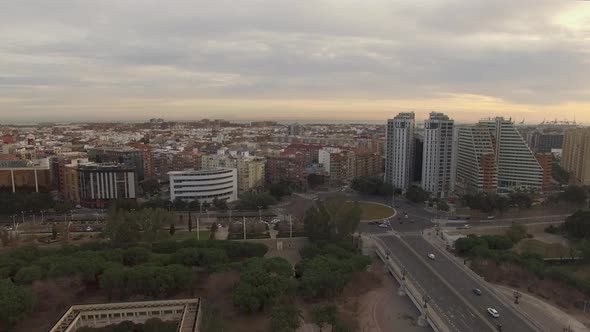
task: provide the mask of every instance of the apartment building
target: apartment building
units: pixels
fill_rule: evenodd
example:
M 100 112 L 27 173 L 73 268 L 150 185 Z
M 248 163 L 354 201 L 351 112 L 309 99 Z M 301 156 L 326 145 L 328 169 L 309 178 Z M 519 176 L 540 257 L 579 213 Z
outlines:
M 570 172 L 572 182 L 579 185 L 590 185 L 590 128 L 577 128 L 565 130 L 565 135 L 562 154 L 561 165 L 566 171 Z
M 399 114 L 392 119 L 388 119 L 386 133 L 386 152 L 385 175 L 385 182 L 391 184 L 396 188 L 406 191 L 410 186 L 412 178 L 413 161 L 415 156 L 414 143 L 415 117 L 414 111 Z

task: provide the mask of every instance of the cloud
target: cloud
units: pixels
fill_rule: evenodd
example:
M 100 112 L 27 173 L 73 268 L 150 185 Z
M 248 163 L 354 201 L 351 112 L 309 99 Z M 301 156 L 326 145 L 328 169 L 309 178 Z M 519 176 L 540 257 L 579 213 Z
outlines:
M 273 106 L 272 100 L 362 100 L 415 101 L 416 105 L 427 104 L 443 95 L 473 95 L 497 100 L 506 105 L 521 105 L 520 109 L 565 104 L 590 104 L 590 32 L 586 25 L 590 20 L 590 3 L 528 0 L 514 1 L 438 1 L 398 3 L 387 1 L 320 0 L 316 1 L 255 0 L 247 2 L 224 0 L 213 2 L 203 1 L 109 0 L 86 2 L 67 0 L 23 0 L 4 3 L 0 19 L 0 112 L 18 112 L 19 117 L 64 115 L 68 118 L 83 119 L 102 106 L 104 115 L 115 115 L 126 104 L 139 119 L 152 109 L 148 104 L 128 106 L 127 100 L 162 100 L 171 117 L 186 114 L 169 106 L 184 100 L 266 100 Z M 255 115 L 256 110 L 244 107 L 244 113 Z M 72 95 L 84 102 L 72 101 Z

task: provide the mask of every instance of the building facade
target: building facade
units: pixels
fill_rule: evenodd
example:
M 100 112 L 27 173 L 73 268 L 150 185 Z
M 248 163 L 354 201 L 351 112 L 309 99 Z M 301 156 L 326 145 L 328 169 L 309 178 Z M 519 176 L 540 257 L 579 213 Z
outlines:
M 354 177 L 369 176 L 379 176 L 383 173 L 384 161 L 383 157 L 380 153 L 361 150 L 357 150 L 355 153 L 355 158 Z
M 92 208 L 104 208 L 110 199 L 135 199 L 137 191 L 137 176 L 135 167 L 130 167 L 124 164 L 112 163 L 86 163 L 78 166 L 80 193 L 80 205 Z
M 388 119 L 386 134 L 386 147 L 385 182 L 391 184 L 396 188 L 406 191 L 411 184 L 413 163 L 415 155 L 414 144 L 415 114 L 412 112 L 407 113 L 400 113 L 392 119 Z
M 508 192 L 518 189 L 534 189 L 541 190 L 543 186 L 543 170 L 532 152 L 521 135 L 516 128 L 511 120 L 507 120 L 501 117 L 497 117 L 492 119 L 480 120 L 480 124 L 486 126 L 490 133 L 495 152 L 495 159 L 498 171 L 498 192 Z
M 136 171 L 136 176 L 139 181 L 142 181 L 145 177 L 145 173 L 143 164 L 144 158 L 144 151 L 126 146 L 121 147 L 99 147 L 88 149 L 88 158 L 97 163 L 119 163 L 127 165 L 129 167 L 134 167 Z
M 294 154 L 283 154 L 279 156 L 272 156 L 267 158 L 265 169 L 265 178 L 267 183 L 272 184 L 282 182 L 289 182 L 298 185 L 302 185 L 305 180 L 305 165 L 304 167 L 305 159 L 302 153 L 296 153 Z
M 562 153 L 561 166 L 570 173 L 572 182 L 579 185 L 590 185 L 590 128 L 577 128 L 575 129 L 569 129 L 565 131 L 565 136 Z
M 429 118 L 424 123 L 424 139 L 422 163 L 422 169 L 421 184 L 423 189 L 437 197 L 442 198 L 447 197 L 451 189 L 452 157 L 453 143 L 454 121 L 447 116 L 441 113 L 431 112 Z
M 170 199 L 173 201 L 178 198 L 187 201 L 197 200 L 201 202 L 212 202 L 215 198 L 228 201 L 235 201 L 238 197 L 238 189 L 237 170 L 234 168 L 220 168 L 211 170 L 197 170 L 175 171 L 169 172 L 170 190 Z
M 478 192 L 485 192 L 492 193 L 497 191 L 497 172 L 494 148 L 489 130 L 486 126 L 478 125 L 467 125 L 465 126 L 457 126 L 455 130 L 453 160 L 454 190 L 459 194 L 464 194 Z
M 48 159 L 29 160 L 16 159 L 12 160 L 0 160 L 0 189 L 4 191 L 13 192 L 49 192 L 51 183 L 50 164 Z

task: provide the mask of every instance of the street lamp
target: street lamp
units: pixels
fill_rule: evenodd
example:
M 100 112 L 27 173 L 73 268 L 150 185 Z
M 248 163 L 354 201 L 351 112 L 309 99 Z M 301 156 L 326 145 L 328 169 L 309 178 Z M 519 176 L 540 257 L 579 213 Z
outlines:
M 258 206 L 259 214 L 259 218 L 261 223 L 262 222 L 261 215 L 261 210 L 262 206 Z
M 24 213 L 26 212 L 22 211 L 21 210 L 22 221 L 23 225 L 25 221 L 24 217 Z
M 47 212 L 44 210 L 42 210 L 40 211 L 41 215 L 41 222 L 43 225 L 44 221 L 44 212 Z
M 35 226 L 36 222 L 36 216 L 34 212 L 34 211 L 31 210 L 30 213 L 32 214 L 33 218 L 33 223 Z

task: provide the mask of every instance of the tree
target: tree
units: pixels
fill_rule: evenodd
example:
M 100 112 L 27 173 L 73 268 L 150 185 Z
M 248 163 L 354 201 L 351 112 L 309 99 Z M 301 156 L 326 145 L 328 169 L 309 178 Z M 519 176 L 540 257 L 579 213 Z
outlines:
M 170 212 L 164 209 L 160 208 L 153 209 L 151 208 L 147 208 L 139 211 L 134 211 L 130 212 L 130 217 L 138 220 L 140 227 L 143 232 L 143 236 L 146 240 L 151 242 L 156 240 L 161 229 L 164 224 L 169 221 L 171 217 Z
M 361 209 L 357 201 L 352 204 L 346 201 L 345 196 L 336 196 L 323 201 L 318 201 L 315 206 L 307 210 L 304 220 L 305 228 L 307 234 L 311 241 L 334 239 L 343 239 L 349 237 L 357 228 L 360 222 Z
M 169 229 L 169 233 L 171 236 L 174 235 L 176 230 L 175 231 L 175 227 L 174 223 L 171 223 Z
M 338 309 L 334 303 L 323 303 L 325 304 L 320 304 L 313 307 L 311 315 L 312 315 L 312 320 L 319 328 L 321 332 L 323 327 L 327 324 L 334 326 L 337 322 Z
M 200 207 L 200 203 L 198 199 L 196 199 L 189 202 L 187 208 L 191 211 L 200 211 L 201 205 Z
M 528 194 L 524 192 L 520 191 L 516 191 L 509 194 L 508 199 L 510 205 L 515 206 L 522 209 L 523 208 L 530 208 L 532 205 L 532 201 L 533 203 L 532 197 Z
M 238 208 L 244 210 L 257 210 L 259 205 L 265 210 L 269 205 L 273 205 L 277 203 L 276 199 L 272 196 L 267 193 L 243 193 L 240 198 L 237 204 Z
M 449 211 L 449 207 L 448 203 L 444 200 L 438 200 L 437 204 L 438 210 L 443 211 Z
M 111 242 L 118 245 L 137 242 L 140 238 L 140 225 L 136 214 L 122 210 L 111 209 L 108 213 L 107 216 L 105 228 L 103 232 Z
M 217 197 L 213 199 L 212 203 L 214 207 L 215 208 L 219 210 L 227 210 L 228 208 L 227 201 L 224 199 L 218 199 Z
M 33 311 L 35 300 L 24 288 L 14 285 L 9 279 L 0 279 L 0 322 L 5 328 L 9 329 L 13 327 L 15 323 L 22 319 L 27 315 Z
M 318 174 L 312 173 L 307 176 L 307 182 L 309 187 L 311 188 L 315 188 L 319 186 L 324 184 L 324 176 Z
M 189 209 L 188 220 L 188 231 L 191 232 L 192 232 L 192 215 Z
M 416 186 L 412 186 L 406 191 L 406 195 L 407 199 L 415 203 L 423 203 L 423 202 L 428 200 L 430 195 L 420 187 Z
M 582 204 L 585 203 L 588 198 L 588 194 L 587 191 L 583 188 L 584 187 L 571 185 L 567 187 L 565 191 L 561 195 L 564 200 L 578 204 Z
M 19 284 L 30 284 L 34 281 L 44 279 L 46 271 L 40 267 L 36 265 L 32 265 L 21 268 L 18 272 L 14 277 L 14 281 Z
M 526 238 L 527 232 L 526 228 L 525 226 L 521 224 L 517 224 L 513 223 L 510 228 L 510 229 L 506 231 L 506 235 L 512 242 L 514 244 L 518 243 L 522 239 Z
M 352 179 L 351 188 L 361 193 L 365 194 L 374 195 L 389 196 L 393 195 L 395 191 L 392 185 L 388 183 L 385 183 L 381 177 L 371 176 L 363 176 Z
M 269 194 L 277 200 L 279 200 L 284 196 L 290 195 L 292 192 L 290 183 L 286 181 L 279 181 L 281 182 L 271 184 L 269 187 Z
M 160 185 L 158 180 L 156 179 L 145 179 L 145 180 L 141 182 L 141 187 L 144 193 L 148 194 L 149 195 L 155 195 L 159 193 L 160 191 Z
M 180 211 L 186 209 L 187 205 L 187 204 L 182 198 L 176 197 L 172 203 L 172 204 L 175 210 Z
M 236 285 L 232 293 L 232 299 L 234 304 L 246 311 L 252 312 L 256 312 L 260 311 L 276 302 L 276 300 L 282 297 L 294 294 L 296 287 L 296 282 L 292 277 L 293 271 L 290 263 L 283 258 L 276 257 L 268 259 L 258 258 L 253 258 L 247 261 L 240 274 L 240 280 Z
M 272 331 L 281 332 L 295 332 L 300 326 L 300 319 L 302 318 L 302 314 L 300 310 L 294 305 L 283 305 L 279 306 L 274 306 L 270 314 L 271 324 Z
M 52 231 L 52 237 L 51 235 L 52 240 L 56 240 L 58 234 L 55 222 L 53 225 L 52 223 L 51 233 Z
M 70 211 L 75 207 L 72 201 L 66 200 L 67 201 L 58 202 L 57 201 L 53 207 L 53 208 L 55 212 L 61 214 L 66 213 Z
M 579 210 L 567 218 L 563 226 L 564 231 L 571 237 L 575 239 L 590 239 L 590 210 Z

